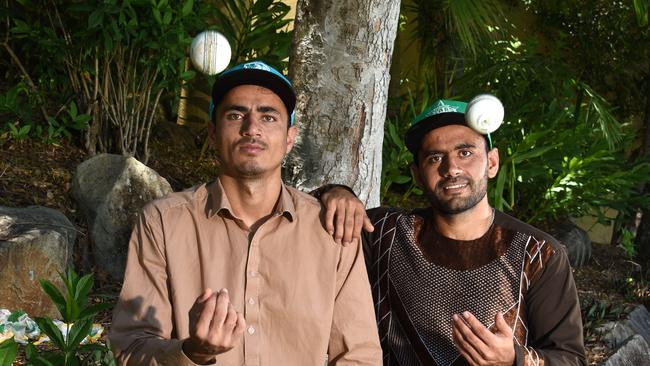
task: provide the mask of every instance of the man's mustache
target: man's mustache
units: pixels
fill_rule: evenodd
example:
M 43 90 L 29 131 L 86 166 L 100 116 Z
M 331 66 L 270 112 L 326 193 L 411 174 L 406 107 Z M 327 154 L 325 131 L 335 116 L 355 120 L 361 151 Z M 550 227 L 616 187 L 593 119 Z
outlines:
M 247 136 L 245 136 L 238 140 L 235 145 L 237 146 L 245 144 L 252 144 L 257 145 L 263 148 L 267 148 L 269 146 L 268 145 L 260 140 L 253 137 Z

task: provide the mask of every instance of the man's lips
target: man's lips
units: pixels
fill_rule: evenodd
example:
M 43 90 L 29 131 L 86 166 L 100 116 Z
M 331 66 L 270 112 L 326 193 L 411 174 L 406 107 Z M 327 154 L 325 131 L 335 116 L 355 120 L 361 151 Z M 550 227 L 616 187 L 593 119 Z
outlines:
M 467 181 L 460 181 L 456 180 L 451 182 L 449 181 L 440 183 L 439 188 L 444 192 L 456 192 L 464 189 L 469 186 L 469 182 Z
M 456 183 L 458 184 L 454 184 L 443 186 L 443 189 L 447 190 L 458 189 L 466 187 L 469 184 L 465 183 L 460 184 Z
M 260 142 L 243 140 L 238 143 L 237 146 L 239 150 L 250 153 L 255 153 L 264 150 L 266 147 L 266 145 Z
M 240 148 L 242 149 L 249 150 L 259 150 L 263 149 L 263 146 L 258 144 L 244 143 L 246 144 L 240 144 Z

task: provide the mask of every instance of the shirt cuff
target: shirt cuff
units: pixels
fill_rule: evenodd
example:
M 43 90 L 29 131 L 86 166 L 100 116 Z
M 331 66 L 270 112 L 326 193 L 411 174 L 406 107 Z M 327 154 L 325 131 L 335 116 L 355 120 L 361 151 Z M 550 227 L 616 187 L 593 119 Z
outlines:
M 202 365 L 197 364 L 190 360 L 184 352 L 183 353 L 182 347 L 184 340 L 172 340 L 173 343 L 168 347 L 165 353 L 163 364 L 166 365 L 173 366 L 213 366 L 217 365 L 216 359 L 214 363 Z
M 525 364 L 525 358 L 524 354 L 527 352 L 523 349 L 523 347 L 516 344 L 514 345 L 515 353 L 515 363 L 513 363 L 517 366 L 524 366 Z

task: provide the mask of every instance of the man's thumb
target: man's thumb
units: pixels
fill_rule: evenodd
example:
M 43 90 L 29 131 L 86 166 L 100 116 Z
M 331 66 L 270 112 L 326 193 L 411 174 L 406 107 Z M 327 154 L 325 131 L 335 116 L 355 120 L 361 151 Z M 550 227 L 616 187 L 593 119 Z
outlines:
M 511 336 L 512 334 L 512 330 L 505 320 L 502 313 L 501 312 L 497 312 L 495 316 L 495 332 L 496 334 L 500 334 L 506 336 Z

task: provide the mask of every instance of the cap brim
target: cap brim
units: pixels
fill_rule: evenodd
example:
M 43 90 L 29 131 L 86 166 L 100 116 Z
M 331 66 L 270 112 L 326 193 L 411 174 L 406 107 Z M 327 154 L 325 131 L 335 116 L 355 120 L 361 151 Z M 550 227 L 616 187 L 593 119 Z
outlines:
M 434 129 L 450 125 L 454 125 L 458 124 L 467 126 L 464 113 L 450 112 L 447 113 L 440 113 L 417 122 L 407 132 L 405 138 L 405 143 L 410 152 L 416 157 L 420 149 L 422 140 L 427 133 Z
M 289 115 L 293 112 L 296 102 L 296 96 L 293 88 L 284 81 L 278 76 L 274 75 L 268 71 L 256 69 L 242 69 L 229 72 L 221 75 L 214 84 L 212 92 L 212 99 L 215 105 L 219 104 L 227 92 L 236 86 L 245 85 L 258 85 L 269 89 L 279 96 L 286 108 Z

